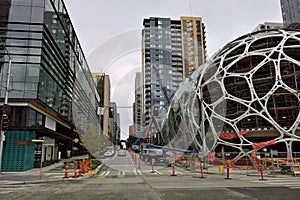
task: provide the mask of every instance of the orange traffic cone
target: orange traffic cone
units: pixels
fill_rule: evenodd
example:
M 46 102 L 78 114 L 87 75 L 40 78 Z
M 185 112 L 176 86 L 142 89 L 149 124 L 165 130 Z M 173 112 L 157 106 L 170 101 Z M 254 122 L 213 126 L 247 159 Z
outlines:
M 90 170 L 93 170 L 92 160 L 90 158 L 89 162 L 90 166 Z
M 82 161 L 80 161 L 79 174 L 79 176 L 82 176 L 82 169 L 83 169 L 82 165 Z
M 69 178 L 68 169 L 68 162 L 65 162 L 65 174 L 63 178 Z
M 74 173 L 73 178 L 78 178 L 78 173 L 77 175 L 78 171 L 77 167 L 78 169 L 77 162 L 76 160 L 74 163 Z

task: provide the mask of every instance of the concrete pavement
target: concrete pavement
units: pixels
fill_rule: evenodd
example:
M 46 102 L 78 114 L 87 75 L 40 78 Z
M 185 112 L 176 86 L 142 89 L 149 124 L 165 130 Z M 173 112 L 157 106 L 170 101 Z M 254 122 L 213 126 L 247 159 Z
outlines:
M 87 178 L 91 176 L 91 174 L 87 173 L 83 174 L 83 176 L 77 178 L 73 178 L 72 176 L 68 178 L 64 178 L 65 171 L 64 167 L 64 163 L 67 162 L 71 162 L 74 160 L 83 159 L 88 158 L 87 154 L 82 156 L 76 156 L 71 158 L 65 159 L 63 159 L 58 162 L 46 167 L 40 168 L 34 168 L 26 171 L 18 172 L 3 172 L 0 176 L 0 187 L 2 187 L 6 185 L 27 184 L 34 183 L 40 183 L 54 181 L 60 181 L 67 180 L 65 181 L 79 180 Z M 71 175 L 74 173 L 70 172 L 69 174 Z

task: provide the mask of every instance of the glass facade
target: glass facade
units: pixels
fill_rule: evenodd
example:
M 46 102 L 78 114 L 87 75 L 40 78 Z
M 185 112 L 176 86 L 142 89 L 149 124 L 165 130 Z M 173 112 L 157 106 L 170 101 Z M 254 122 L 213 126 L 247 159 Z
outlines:
M 172 20 L 169 18 L 150 17 L 149 19 L 144 19 L 143 40 L 143 67 L 144 89 L 144 103 L 145 125 L 147 125 L 151 117 L 154 113 L 153 110 L 157 109 L 161 110 L 168 106 L 173 95 L 183 80 L 187 77 L 201 65 L 205 62 L 205 41 L 204 26 L 200 17 L 181 17 L 180 20 Z M 156 117 L 160 120 L 159 116 Z
M 96 112 L 99 105 L 100 100 L 88 66 L 66 9 L 62 0 L 4 0 L 0 2 L 0 10 L 3 11 L 0 15 L 0 36 L 1 40 L 0 57 L 0 98 L 5 98 L 8 65 L 10 58 L 12 62 L 9 92 L 9 104 L 10 129 L 26 129 L 30 128 L 37 133 L 37 138 L 43 134 L 69 144 L 66 150 L 70 150 L 74 133 L 77 132 L 82 136 L 86 132 L 88 125 L 93 125 L 96 129 L 97 133 L 100 134 L 99 121 L 99 117 Z M 52 130 L 47 127 L 47 123 L 45 122 L 47 118 L 51 118 L 57 126 Z
M 144 19 L 143 42 L 144 60 L 143 67 L 144 74 L 145 106 L 144 110 L 145 112 L 145 118 L 146 126 L 152 114 L 153 116 L 153 111 L 158 108 L 162 108 L 168 104 L 167 100 L 174 92 L 178 88 L 179 84 L 182 80 L 181 46 L 180 23 L 169 18 L 158 18 L 152 17 L 148 19 Z
M 280 1 L 281 5 L 281 8 L 283 20 L 284 27 L 286 28 L 290 26 L 295 27 L 299 29 L 300 27 L 299 25 L 300 21 L 300 0 L 282 0 Z

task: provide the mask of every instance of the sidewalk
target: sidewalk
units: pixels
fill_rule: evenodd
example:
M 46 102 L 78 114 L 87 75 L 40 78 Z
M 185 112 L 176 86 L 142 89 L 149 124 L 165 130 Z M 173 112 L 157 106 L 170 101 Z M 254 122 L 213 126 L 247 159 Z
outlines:
M 18 172 L 3 172 L 0 176 L 0 187 L 5 187 L 5 185 L 29 184 L 32 183 L 39 183 L 55 181 L 72 180 L 79 180 L 90 177 L 90 174 L 86 173 L 82 176 L 77 178 L 70 177 L 68 178 L 64 178 L 65 171 L 64 168 L 64 162 L 70 162 L 74 160 L 83 159 L 88 158 L 87 154 L 82 156 L 77 156 L 66 159 L 63 159 L 58 162 L 46 167 L 40 168 L 34 168 L 26 171 Z
M 247 169 L 229 168 L 229 172 L 230 176 L 241 177 L 261 177 L 260 171 L 257 169 Z M 218 165 L 213 165 L 207 164 L 206 168 L 202 166 L 202 170 L 203 174 L 207 175 L 210 174 L 215 174 L 225 176 L 227 175 L 227 168 L 223 168 L 223 173 L 220 169 Z M 290 178 L 295 177 L 291 174 L 282 174 L 280 173 L 280 169 L 275 169 L 273 174 L 271 169 L 264 169 L 262 173 L 265 178 L 269 177 L 276 178 Z M 192 167 L 185 168 L 188 170 L 192 172 L 200 173 L 200 165 L 199 163 L 195 163 L 194 168 Z

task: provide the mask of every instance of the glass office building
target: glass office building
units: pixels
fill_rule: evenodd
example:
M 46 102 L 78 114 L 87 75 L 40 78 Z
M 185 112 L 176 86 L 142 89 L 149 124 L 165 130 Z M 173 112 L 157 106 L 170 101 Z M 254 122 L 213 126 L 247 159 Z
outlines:
M 100 100 L 88 66 L 65 6 L 62 0 L 1 0 L 0 5 L 0 35 L 1 39 L 0 52 L 0 97 L 4 103 L 6 89 L 8 89 L 8 106 L 2 107 L 1 111 L 6 113 L 9 117 L 9 128 L 6 132 L 6 141 L 4 147 L 2 170 L 25 170 L 30 168 L 34 153 L 38 154 L 44 149 L 43 160 L 55 160 L 70 156 L 72 150 L 74 137 L 83 136 L 89 124 L 99 127 L 99 118 L 96 111 L 99 105 Z M 15 155 L 22 148 L 27 150 L 30 158 L 18 157 L 21 162 L 24 158 L 29 165 L 23 165 L 16 169 L 10 167 L 9 156 Z M 48 145 L 42 148 L 30 141 L 36 138 L 44 138 Z M 9 61 L 11 61 L 10 83 L 9 88 L 5 88 L 8 75 Z M 15 153 L 13 155 L 10 148 L 14 148 Z

